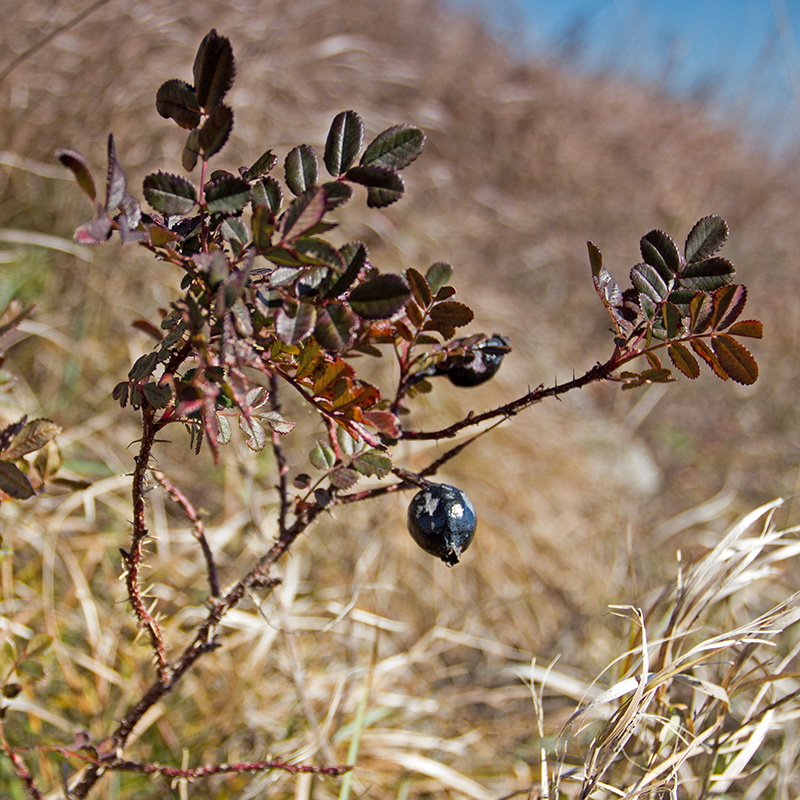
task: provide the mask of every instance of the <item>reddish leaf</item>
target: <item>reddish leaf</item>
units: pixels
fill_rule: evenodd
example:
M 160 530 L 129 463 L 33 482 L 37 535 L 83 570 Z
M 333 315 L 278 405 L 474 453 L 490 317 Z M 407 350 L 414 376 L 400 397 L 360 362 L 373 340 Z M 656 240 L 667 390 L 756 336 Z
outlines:
M 743 337 L 760 339 L 763 335 L 763 327 L 761 322 L 756 320 L 746 320 L 737 322 L 728 329 L 729 334 Z
M 693 380 L 699 376 L 700 372 L 700 368 L 698 362 L 686 347 L 679 343 L 672 343 L 668 349 L 668 353 L 672 362 L 677 369 L 687 377 Z
M 711 326 L 715 329 L 723 330 L 735 322 L 741 313 L 745 305 L 747 297 L 746 287 L 742 285 L 729 285 L 720 288 L 714 294 L 714 308 L 712 313 Z
M 691 342 L 692 349 L 701 357 L 720 379 L 724 380 L 728 380 L 728 375 L 721 365 L 717 357 L 708 345 L 703 341 L 699 339 L 693 339 Z
M 749 351 L 737 341 L 729 335 L 721 334 L 712 337 L 712 345 L 719 362 L 729 377 L 738 383 L 745 385 L 751 385 L 757 380 L 759 372 L 757 363 Z
M 472 310 L 464 304 L 454 301 L 447 301 L 434 305 L 430 311 L 430 315 L 431 319 L 440 330 L 443 327 L 455 328 L 464 326 L 470 323 L 474 316 Z
M 56 151 L 56 155 L 61 164 L 72 171 L 81 189 L 88 195 L 91 200 L 96 200 L 96 191 L 93 179 L 90 172 L 88 163 L 84 156 L 74 150 L 68 149 L 60 149 Z

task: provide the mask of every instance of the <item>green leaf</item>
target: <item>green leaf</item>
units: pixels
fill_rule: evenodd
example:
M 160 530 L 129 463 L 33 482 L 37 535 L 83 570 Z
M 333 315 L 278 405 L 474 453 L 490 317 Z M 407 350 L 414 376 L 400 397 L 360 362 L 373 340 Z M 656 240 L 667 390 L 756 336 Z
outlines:
M 336 298 L 347 291 L 368 263 L 366 245 L 362 242 L 348 242 L 340 248 L 340 254 L 344 261 L 345 268 L 343 273 L 328 291 L 326 297 Z
M 249 232 L 240 217 L 231 217 L 224 220 L 219 229 L 224 239 L 230 244 L 232 249 L 237 256 L 241 253 L 249 238 Z
M 761 322 L 756 320 L 747 320 L 737 322 L 729 328 L 728 333 L 732 335 L 744 337 L 761 339 L 763 335 L 763 327 Z
M 727 375 L 738 384 L 751 385 L 756 382 L 759 372 L 757 363 L 749 351 L 731 336 L 726 334 L 712 335 L 712 346 L 717 359 Z
M 316 324 L 317 315 L 315 306 L 309 303 L 300 302 L 293 311 L 295 315 L 291 316 L 286 307 L 279 308 L 275 318 L 275 331 L 279 339 L 286 344 L 295 345 L 307 338 L 313 331 Z
M 275 223 L 274 216 L 270 208 L 264 205 L 258 205 L 254 208 L 251 220 L 251 225 L 254 245 L 257 251 L 262 252 L 271 246 L 271 236 L 275 229 Z
M 295 248 L 304 258 L 304 260 L 317 265 L 322 265 L 330 267 L 336 273 L 340 273 L 344 271 L 345 267 L 344 259 L 339 251 L 333 245 L 322 239 L 315 237 L 301 239 L 295 242 Z
M 735 274 L 735 268 L 727 259 L 720 257 L 715 257 L 699 261 L 695 261 L 687 265 L 679 277 L 679 282 L 682 287 L 697 291 L 712 291 L 731 282 Z
M 396 170 L 403 169 L 416 159 L 422 152 L 425 142 L 425 133 L 414 125 L 396 125 L 382 132 L 372 141 L 363 154 L 359 164 L 365 166 L 369 165 Z
M 389 475 L 392 468 L 392 462 L 390 457 L 386 454 L 377 450 L 369 450 L 360 454 L 353 460 L 352 465 L 357 471 L 366 476 L 374 476 L 381 479 Z
M 273 169 L 277 163 L 278 159 L 272 150 L 268 150 L 260 156 L 252 166 L 247 169 L 240 170 L 241 177 L 246 180 L 252 181 L 264 175 Z
M 228 139 L 233 127 L 233 112 L 226 104 L 219 104 L 213 111 L 199 130 L 197 142 L 199 150 L 204 160 L 207 160 L 220 151 Z
M 22 428 L 13 438 L 10 444 L 0 455 L 3 459 L 15 460 L 27 454 L 40 449 L 59 434 L 62 430 L 60 426 L 48 419 L 37 419 L 26 423 Z
M 651 265 L 644 263 L 636 265 L 632 268 L 630 277 L 635 288 L 640 295 L 644 295 L 656 303 L 660 303 L 666 299 L 669 293 L 669 287 L 663 279 L 657 269 Z
M 209 112 L 217 108 L 224 96 L 231 87 L 235 76 L 235 60 L 230 42 L 226 37 L 218 35 L 214 28 L 203 39 L 198 49 L 193 67 L 193 73 L 198 103 Z
M 359 319 L 350 309 L 339 303 L 333 302 L 318 311 L 314 336 L 321 346 L 329 352 L 341 352 L 348 349 L 355 340 L 359 326 Z
M 363 144 L 364 136 L 364 126 L 363 122 L 357 113 L 351 110 L 342 112 L 335 117 L 332 123 L 326 142 L 324 154 L 324 162 L 327 170 L 332 176 L 337 177 L 347 170 L 354 162 Z
M 200 155 L 199 134 L 199 130 L 195 129 L 190 132 L 187 138 L 184 148 L 182 152 L 181 161 L 183 167 L 187 172 L 191 172 L 194 168 Z
M 12 498 L 22 500 L 27 499 L 34 495 L 34 491 L 27 478 L 16 465 L 5 461 L 0 461 L 0 489 Z
M 194 185 L 182 177 L 166 173 L 158 172 L 145 177 L 143 184 L 143 192 L 146 200 L 154 209 L 165 216 L 184 215 L 190 212 L 195 206 L 197 199 L 197 193 Z
M 717 215 L 713 215 L 700 219 L 692 229 L 687 238 L 684 251 L 686 261 L 691 263 L 709 258 L 719 251 L 726 241 L 728 234 L 728 226 L 724 219 Z
M 430 266 L 425 275 L 427 281 L 430 287 L 432 294 L 436 296 L 441 289 L 446 285 L 453 273 L 453 268 L 449 263 L 441 262 L 436 262 Z
M 345 174 L 346 179 L 364 186 L 368 188 L 367 206 L 375 208 L 385 207 L 400 199 L 404 192 L 405 186 L 400 174 L 389 168 L 372 165 L 351 167 Z
M 666 333 L 667 339 L 674 339 L 678 334 L 681 328 L 682 319 L 679 311 L 675 305 L 667 302 L 662 306 L 662 316 Z
M 92 201 L 96 201 L 96 191 L 94 182 L 90 172 L 88 163 L 84 156 L 74 150 L 68 149 L 57 149 L 56 155 L 60 163 L 73 173 L 81 189 Z
M 687 377 L 693 380 L 699 376 L 700 372 L 700 367 L 695 358 L 685 346 L 679 343 L 673 343 L 668 348 L 668 353 L 671 360 L 675 367 Z
M 336 457 L 334 452 L 328 444 L 318 441 L 316 445 L 309 455 L 309 460 L 314 467 L 320 470 L 327 470 L 333 467 L 336 462 Z
M 305 144 L 294 148 L 287 154 L 284 165 L 285 171 L 286 183 L 291 192 L 297 196 L 306 192 L 317 183 L 319 167 L 316 152 L 311 146 Z
M 266 177 L 254 182 L 251 188 L 251 193 L 253 206 L 268 206 L 274 214 L 278 214 L 283 198 L 282 191 L 279 182 L 271 177 Z
M 330 181 L 322 184 L 322 188 L 326 191 L 327 199 L 327 211 L 341 206 L 348 202 L 353 196 L 353 188 L 347 183 L 340 181 Z
M 208 213 L 239 214 L 250 200 L 250 187 L 248 182 L 240 178 L 224 178 L 207 184 L 205 192 L 206 209 Z
M 193 87 L 185 81 L 177 79 L 172 79 L 162 84 L 157 91 L 156 100 L 156 110 L 163 118 L 172 119 L 182 128 L 190 130 L 197 128 L 201 120 L 200 108 L 198 103 L 196 94 Z
M 349 301 L 351 308 L 360 316 L 365 319 L 383 319 L 388 318 L 403 308 L 412 294 L 407 283 L 400 275 L 392 274 L 383 274 L 371 279 L 357 286 L 350 292 Z
M 654 267 L 666 284 L 670 285 L 681 265 L 681 259 L 676 245 L 669 235 L 659 230 L 652 230 L 640 240 L 640 249 L 644 262 Z
M 326 193 L 321 187 L 317 186 L 300 195 L 291 202 L 281 218 L 282 242 L 286 243 L 297 239 L 320 222 L 326 210 Z

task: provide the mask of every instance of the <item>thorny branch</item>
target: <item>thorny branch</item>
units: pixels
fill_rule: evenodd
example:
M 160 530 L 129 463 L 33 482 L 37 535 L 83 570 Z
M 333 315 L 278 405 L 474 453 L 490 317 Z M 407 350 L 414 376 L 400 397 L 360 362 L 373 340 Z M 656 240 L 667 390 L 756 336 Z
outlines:
M 134 610 L 139 628 L 146 631 L 150 638 L 161 683 L 168 684 L 170 680 L 170 670 L 167 659 L 163 634 L 156 619 L 145 606 L 140 577 L 140 567 L 142 562 L 144 542 L 148 537 L 145 515 L 145 495 L 147 490 L 146 479 L 153 443 L 155 438 L 154 413 L 153 408 L 145 407 L 142 412 L 142 435 L 139 452 L 135 459 L 135 466 L 132 483 L 132 496 L 134 517 L 130 552 L 123 552 L 126 568 L 126 583 L 129 599 Z
M 274 433 L 273 447 L 279 467 L 278 491 L 280 496 L 279 536 L 270 549 L 245 576 L 221 597 L 213 596 L 206 619 L 197 630 L 193 640 L 170 666 L 165 661 L 159 671 L 160 677 L 128 711 L 111 737 L 108 758 L 90 766 L 71 794 L 78 800 L 85 797 L 104 769 L 124 769 L 120 754 L 135 726 L 152 706 L 168 693 L 201 656 L 217 648 L 216 630 L 223 617 L 239 603 L 249 590 L 259 588 L 268 592 L 279 582 L 270 576 L 270 570 L 325 508 L 317 502 L 301 509 L 290 526 L 287 521 L 290 505 L 287 480 L 288 464 Z M 495 420 L 495 424 L 449 449 L 421 471 L 391 485 L 333 497 L 330 505 L 345 505 L 416 487 L 418 480 L 432 476 L 446 463 L 453 459 L 478 438 L 513 415 L 547 397 L 555 397 L 595 381 L 607 379 L 609 375 L 606 365 L 598 364 L 582 376 L 566 383 L 547 388 L 540 387 L 507 404 L 478 415 L 471 415 L 439 432 L 407 432 L 403 438 L 418 439 L 451 438 L 464 429 L 488 420 Z M 144 523 L 144 474 L 155 434 L 152 413 L 144 409 L 143 436 L 134 477 L 135 522 L 134 541 L 140 544 L 128 557 L 128 563 L 138 567 L 141 557 L 141 542 L 147 535 Z M 163 641 L 151 633 L 151 638 L 161 667 L 159 652 L 163 654 Z M 278 380 L 273 377 L 271 399 L 273 410 L 279 411 L 275 384 Z M 132 584 L 139 590 L 138 579 Z

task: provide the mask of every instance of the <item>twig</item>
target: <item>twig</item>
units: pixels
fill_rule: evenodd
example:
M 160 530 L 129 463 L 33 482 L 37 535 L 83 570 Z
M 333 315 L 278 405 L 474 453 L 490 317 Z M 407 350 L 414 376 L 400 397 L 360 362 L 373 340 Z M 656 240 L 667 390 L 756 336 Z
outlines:
M 455 437 L 461 430 L 498 417 L 507 418 L 513 416 L 522 410 L 548 397 L 556 397 L 569 391 L 579 388 L 596 381 L 607 380 L 612 372 L 607 364 L 598 364 L 583 375 L 563 384 L 556 384 L 550 388 L 539 387 L 504 405 L 479 414 L 472 414 L 446 428 L 436 431 L 403 431 L 402 439 L 427 440 L 435 440 Z
M 192 525 L 193 534 L 200 544 L 206 563 L 211 597 L 216 599 L 220 595 L 217 571 L 212 552 L 205 536 L 203 519 L 197 513 L 189 499 L 176 487 L 172 483 L 162 471 L 157 469 L 151 469 L 151 473 L 172 499 L 179 504 Z
M 252 570 L 209 609 L 206 619 L 197 630 L 193 640 L 184 650 L 170 668 L 168 681 L 159 680 L 152 684 L 140 700 L 129 709 L 112 735 L 112 753 L 120 753 L 134 728 L 148 710 L 170 691 L 201 656 L 216 649 L 215 630 L 227 612 L 236 607 L 249 590 L 257 586 L 272 588 L 276 582 L 267 580 L 271 568 L 324 509 L 319 504 L 309 506 L 299 513 L 297 519 L 278 539 Z M 73 797 L 77 800 L 84 798 L 95 784 L 104 770 L 114 763 L 114 759 L 110 758 L 99 764 L 90 766 L 80 781 L 72 790 Z

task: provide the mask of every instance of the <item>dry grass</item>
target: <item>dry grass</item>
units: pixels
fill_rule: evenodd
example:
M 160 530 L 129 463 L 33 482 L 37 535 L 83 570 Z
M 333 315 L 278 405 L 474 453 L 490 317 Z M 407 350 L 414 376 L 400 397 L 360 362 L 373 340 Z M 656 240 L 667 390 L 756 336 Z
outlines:
M 467 489 L 480 513 L 480 533 L 462 566 L 447 571 L 417 550 L 404 530 L 404 498 L 391 497 L 331 514 L 315 526 L 282 567 L 283 586 L 265 601 L 256 597 L 229 617 L 220 648 L 138 727 L 129 756 L 176 765 L 272 756 L 318 763 L 345 761 L 367 690 L 351 796 L 485 798 L 542 793 L 540 748 L 567 795 L 593 785 L 593 797 L 655 795 L 660 782 L 680 796 L 788 797 L 798 792 L 794 763 L 796 669 L 793 584 L 797 574 L 793 499 L 780 510 L 785 525 L 753 533 L 771 507 L 734 526 L 737 515 L 796 489 L 798 429 L 796 414 L 798 317 L 794 310 L 800 188 L 789 163 L 774 164 L 704 120 L 701 109 L 547 65 L 518 63 L 473 22 L 444 14 L 432 0 L 309 0 L 157 5 L 113 0 L 17 68 L 0 86 L 0 260 L 2 294 L 33 298 L 40 306 L 8 360 L 19 379 L 0 413 L 52 416 L 63 425 L 64 474 L 94 481 L 86 490 L 0 509 L 7 554 L 0 567 L 0 635 L 23 641 L 42 630 L 56 637 L 46 680 L 16 700 L 5 727 L 15 743 L 41 737 L 68 744 L 82 728 L 100 741 L 152 676 L 147 646 L 136 641 L 118 577 L 129 524 L 128 480 L 137 419 L 111 407 L 110 390 L 147 343 L 128 326 L 173 298 L 178 276 L 128 250 L 75 251 L 70 232 L 87 214 L 72 183 L 53 169 L 53 148 L 76 146 L 100 169 L 106 134 L 112 129 L 133 187 L 153 168 L 173 169 L 182 137 L 153 112 L 154 91 L 164 78 L 187 75 L 199 38 L 213 25 L 232 38 L 240 69 L 231 99 L 238 115 L 227 167 L 250 162 L 268 145 L 280 155 L 301 140 L 319 146 L 335 112 L 354 107 L 374 132 L 401 120 L 425 126 L 430 145 L 408 173 L 409 197 L 386 212 L 351 211 L 341 237 L 367 239 L 375 261 L 388 270 L 452 260 L 460 293 L 479 311 L 474 329 L 509 333 L 516 348 L 495 382 L 462 396 L 437 389 L 416 411 L 428 427 L 588 367 L 611 349 L 606 319 L 590 285 L 583 241 L 594 239 L 619 277 L 636 261 L 638 236 L 658 226 L 682 238 L 697 217 L 716 211 L 732 224 L 731 257 L 751 292 L 749 310 L 766 322 L 766 339 L 754 346 L 763 376 L 750 391 L 705 379 L 632 395 L 603 387 L 536 408 L 477 443 L 442 477 Z M 178 440 L 158 450 L 159 464 L 205 513 L 224 581 L 232 583 L 275 534 L 276 511 L 269 457 L 255 457 L 238 442 L 218 471 Z M 173 653 L 185 643 L 205 599 L 203 563 L 186 521 L 159 489 L 150 494 L 154 548 L 148 580 Z M 276 774 L 220 778 L 171 790 L 188 797 L 334 797 L 340 782 Z M 35 0 L 12 9 L 15 54 L 83 8 L 80 3 Z M 169 783 L 114 774 L 104 780 L 101 797 L 163 797 Z M 57 797 L 61 757 L 25 755 Z M 684 553 L 680 585 L 657 600 L 650 594 L 674 579 L 677 549 Z M 295 472 L 318 431 L 297 434 Z M 0 761 L 0 798 L 15 797 L 7 766 Z M 634 611 L 609 616 L 609 603 L 649 609 L 642 624 Z M 423 455 L 410 446 L 397 457 L 412 468 Z

